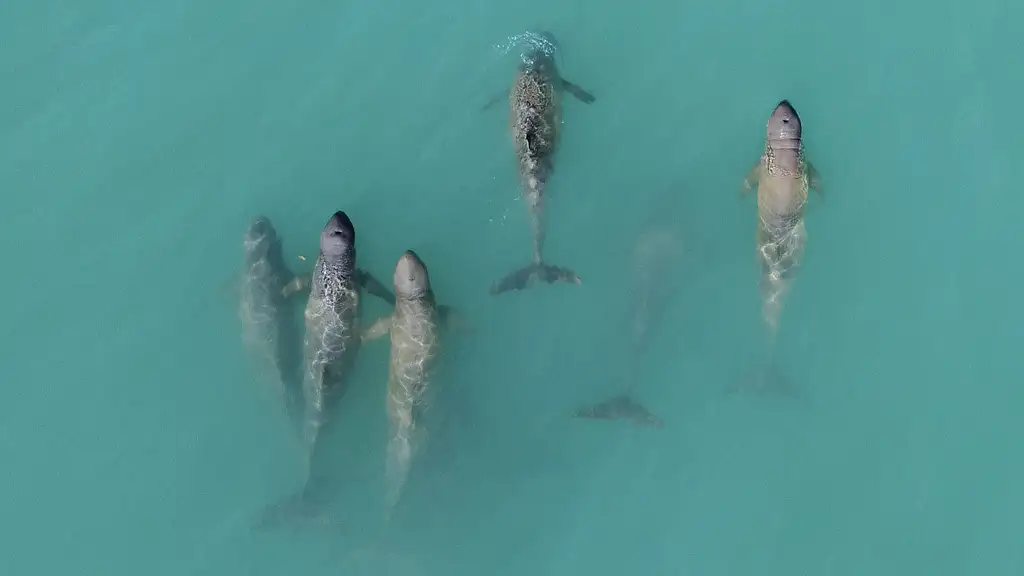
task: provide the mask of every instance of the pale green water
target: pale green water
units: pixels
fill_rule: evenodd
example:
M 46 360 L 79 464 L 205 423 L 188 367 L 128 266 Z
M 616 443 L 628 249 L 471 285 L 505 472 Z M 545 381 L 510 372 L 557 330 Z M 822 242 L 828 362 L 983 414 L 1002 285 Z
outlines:
M 1024 571 L 1021 388 L 1020 216 L 1024 203 L 1014 171 L 1024 150 L 1017 31 L 1024 22 L 1024 5 L 998 0 L 922 3 L 756 2 L 602 5 L 591 2 L 447 3 L 64 2 L 16 0 L 0 7 L 0 184 L 4 199 L 3 357 L 0 396 L 0 574 L 366 574 L 1019 575 Z M 449 340 L 440 387 L 444 419 L 414 471 L 389 532 L 380 536 L 387 345 L 365 348 L 351 389 L 337 411 L 338 509 L 344 513 L 344 531 L 249 531 L 252 515 L 299 486 L 302 455 L 243 353 L 230 281 L 241 264 L 241 234 L 257 212 L 274 219 L 295 268 L 312 265 L 320 226 L 339 208 L 356 221 L 361 264 L 385 280 L 402 250 L 414 247 L 429 264 L 438 296 L 463 310 L 476 330 Z M 724 394 L 760 350 L 752 198 L 739 199 L 739 183 L 761 149 L 765 119 L 783 96 L 800 110 L 809 152 L 825 180 L 825 197 L 809 205 L 807 255 L 781 321 L 785 366 L 804 393 L 798 400 Z M 549 205 L 548 261 L 578 270 L 585 283 L 490 297 L 489 283 L 529 259 L 528 221 L 517 187 L 504 107 L 478 109 L 511 79 L 518 55 L 494 47 L 535 26 L 557 34 L 563 74 L 598 96 L 592 107 L 567 100 L 564 138 Z M 637 395 L 668 422 L 662 431 L 568 419 L 570 410 L 618 391 L 628 252 L 652 210 L 675 222 L 688 240 L 683 277 L 646 358 Z M 372 301 L 367 317 L 388 312 Z

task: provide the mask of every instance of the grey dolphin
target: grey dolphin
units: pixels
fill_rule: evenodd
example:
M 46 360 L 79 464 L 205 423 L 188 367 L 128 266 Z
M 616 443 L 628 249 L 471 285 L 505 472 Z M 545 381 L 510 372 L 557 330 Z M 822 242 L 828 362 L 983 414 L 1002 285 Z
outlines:
M 820 175 L 806 156 L 802 138 L 802 121 L 789 100 L 781 100 L 767 120 L 764 152 L 748 173 L 743 184 L 746 193 L 756 186 L 757 192 L 757 253 L 760 266 L 760 286 L 763 319 L 768 330 L 771 353 L 771 364 L 769 370 L 755 387 L 761 389 L 767 385 L 780 392 L 788 388 L 774 355 L 783 298 L 790 287 L 803 255 L 807 236 L 804 220 L 804 209 L 810 189 L 821 190 Z
M 243 341 L 250 353 L 257 357 L 262 366 L 268 366 L 275 375 L 275 392 L 292 424 L 297 426 L 301 419 L 302 399 L 301 370 L 302 357 L 300 332 L 288 302 L 292 287 L 303 282 L 302 278 L 294 274 L 287 265 L 283 255 L 282 242 L 269 218 L 261 215 L 253 219 L 245 233 L 243 245 L 245 270 L 242 278 L 239 308 L 239 315 L 242 323 Z
M 348 382 L 361 342 L 360 314 L 361 293 L 364 289 L 391 303 L 395 298 L 371 274 L 356 267 L 356 239 L 354 226 L 344 211 L 338 211 L 330 218 L 321 233 L 319 254 L 309 284 L 310 291 L 305 310 L 304 368 L 303 389 L 305 401 L 305 436 L 309 448 L 307 478 L 301 491 L 267 509 L 259 524 L 263 526 L 275 523 L 287 517 L 299 515 L 309 516 L 317 513 L 329 486 L 317 473 L 324 462 L 329 462 L 331 455 L 323 453 L 322 444 L 319 440 L 321 428 L 327 423 L 330 410 L 347 389 Z
M 625 392 L 595 405 L 575 411 L 575 417 L 597 419 L 619 419 L 631 421 L 634 425 L 659 428 L 663 426 L 663 421 L 634 399 L 634 393 L 640 366 L 640 359 L 650 343 L 652 329 L 664 310 L 666 303 L 673 295 L 673 289 L 677 284 L 671 276 L 676 269 L 682 253 L 682 246 L 679 236 L 673 226 L 664 225 L 651 228 L 642 233 L 635 244 L 633 254 L 630 299 L 629 357 L 627 367 L 627 379 Z
M 533 255 L 531 264 L 508 274 L 492 286 L 491 293 L 498 294 L 510 290 L 524 289 L 540 280 L 549 283 L 562 282 L 579 284 L 581 280 L 575 272 L 566 268 L 549 265 L 543 262 L 543 246 L 545 237 L 544 210 L 544 199 L 547 183 L 553 171 L 555 155 L 559 144 L 562 119 L 562 92 L 568 92 L 581 101 L 589 104 L 595 101 L 594 97 L 578 86 L 564 79 L 559 72 L 552 50 L 558 44 L 550 32 L 541 32 L 541 36 L 550 44 L 549 48 L 536 47 L 526 54 L 517 69 L 516 77 L 508 95 L 510 113 L 509 125 L 523 189 L 523 196 L 529 211 L 532 233 Z
M 390 333 L 391 340 L 388 372 L 386 409 L 390 429 L 385 473 L 387 485 L 386 506 L 386 519 L 398 500 L 414 457 L 426 434 L 421 421 L 432 403 L 428 397 L 432 389 L 431 382 L 436 361 L 441 349 L 441 328 L 449 323 L 455 313 L 450 307 L 437 304 L 427 267 L 414 251 L 408 249 L 400 257 L 394 270 L 394 291 L 396 303 L 392 314 L 381 318 L 367 328 L 363 335 L 364 341 L 371 341 Z

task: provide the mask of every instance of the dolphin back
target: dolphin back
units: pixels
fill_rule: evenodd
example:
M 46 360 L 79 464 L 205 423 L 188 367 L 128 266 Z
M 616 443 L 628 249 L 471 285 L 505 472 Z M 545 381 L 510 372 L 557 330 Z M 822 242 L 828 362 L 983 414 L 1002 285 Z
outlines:
M 247 238 L 246 269 L 243 276 L 239 304 L 239 315 L 242 325 L 243 342 L 248 352 L 258 364 L 263 377 L 272 381 L 272 391 L 290 421 L 297 427 L 301 417 L 302 397 L 301 370 L 302 352 L 298 323 L 294 317 L 295 303 L 284 296 L 283 289 L 293 276 L 280 254 L 279 243 L 269 247 L 262 247 Z M 259 242 L 268 242 L 265 238 L 260 238 Z
M 387 392 L 387 410 L 390 432 L 387 448 L 385 471 L 386 484 L 385 513 L 387 520 L 400 497 L 414 458 L 426 437 L 423 419 L 429 408 L 434 367 L 440 351 L 440 329 L 439 314 L 432 293 L 422 298 L 399 301 L 392 316 L 391 344 Z

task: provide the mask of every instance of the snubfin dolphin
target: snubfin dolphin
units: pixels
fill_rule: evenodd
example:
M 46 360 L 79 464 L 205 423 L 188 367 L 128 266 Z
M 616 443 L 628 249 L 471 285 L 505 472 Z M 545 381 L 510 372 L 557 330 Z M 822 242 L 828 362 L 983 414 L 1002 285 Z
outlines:
M 559 144 L 562 119 L 562 92 L 568 92 L 581 101 L 589 104 L 595 101 L 594 97 L 578 86 L 564 79 L 559 73 L 553 53 L 557 43 L 551 33 L 540 33 L 548 47 L 535 47 L 523 57 L 523 61 L 517 68 L 516 76 L 508 97 L 510 109 L 509 125 L 525 200 L 530 215 L 533 246 L 532 263 L 511 273 L 492 285 L 491 294 L 498 294 L 510 290 L 521 290 L 540 281 L 548 283 L 558 282 L 579 284 L 581 280 L 575 272 L 569 269 L 547 264 L 543 262 L 543 246 L 545 237 L 544 200 L 548 181 L 553 171 L 555 155 Z
M 757 253 L 761 271 L 760 286 L 763 319 L 768 330 L 771 357 L 769 369 L 754 387 L 761 390 L 767 386 L 777 391 L 790 391 L 774 354 L 783 299 L 789 288 L 802 258 L 807 237 L 804 219 L 804 209 L 810 189 L 820 190 L 820 175 L 806 156 L 802 138 L 802 121 L 789 100 L 782 100 L 774 109 L 767 122 L 764 152 L 743 181 L 745 192 L 757 187 Z
M 388 371 L 386 410 L 390 427 L 385 474 L 387 486 L 385 519 L 390 518 L 391 511 L 397 502 L 409 472 L 411 462 L 426 436 L 422 420 L 431 403 L 428 396 L 432 389 L 431 382 L 436 361 L 441 350 L 441 328 L 447 325 L 455 314 L 450 307 L 437 304 L 427 267 L 414 251 L 408 249 L 400 257 L 394 270 L 394 291 L 396 302 L 392 315 L 381 318 L 367 328 L 363 336 L 365 342 L 390 334 L 391 343 Z
M 371 274 L 356 267 L 355 228 L 345 212 L 339 210 L 330 218 L 321 233 L 319 254 L 309 284 L 310 291 L 305 311 L 304 368 L 303 389 L 305 401 L 305 435 L 309 449 L 309 465 L 306 481 L 301 491 L 267 509 L 259 523 L 264 527 L 289 517 L 318 515 L 330 485 L 318 473 L 332 458 L 319 441 L 321 428 L 328 422 L 330 410 L 347 389 L 348 382 L 361 342 L 360 314 L 362 289 L 366 289 L 386 301 L 394 303 L 394 297 Z
M 629 344 L 629 355 L 625 392 L 593 406 L 583 408 L 575 412 L 576 417 L 593 419 L 626 420 L 640 426 L 659 428 L 663 426 L 663 421 L 635 399 L 635 390 L 641 366 L 641 359 L 650 342 L 652 329 L 663 313 L 666 303 L 674 294 L 676 283 L 671 276 L 682 255 L 682 245 L 678 235 L 672 226 L 664 225 L 649 229 L 640 235 L 635 245 L 632 260 Z
M 301 365 L 302 359 L 300 330 L 293 316 L 294 311 L 289 305 L 288 296 L 294 292 L 292 287 L 307 282 L 308 278 L 294 275 L 287 265 L 283 255 L 282 242 L 269 218 L 261 215 L 252 220 L 245 234 L 243 244 L 245 269 L 242 277 L 239 310 L 243 331 L 243 343 L 257 357 L 262 365 L 271 369 L 274 374 L 276 395 L 281 399 L 282 405 L 291 422 L 297 426 L 301 418 L 302 404 Z

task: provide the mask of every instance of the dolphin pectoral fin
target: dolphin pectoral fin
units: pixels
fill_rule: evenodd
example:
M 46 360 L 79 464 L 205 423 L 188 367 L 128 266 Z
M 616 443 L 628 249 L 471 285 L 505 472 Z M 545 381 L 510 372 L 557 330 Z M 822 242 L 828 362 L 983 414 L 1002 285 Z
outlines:
M 598 404 L 577 410 L 574 414 L 576 418 L 581 418 L 611 420 L 628 420 L 633 424 L 640 427 L 661 428 L 665 425 L 662 420 L 651 412 L 645 407 L 626 395 L 619 395 Z
M 503 278 L 492 286 L 491 291 L 492 295 L 500 294 L 509 290 L 521 290 L 533 285 L 538 279 L 550 284 L 558 283 L 581 284 L 581 279 L 575 272 L 569 269 L 541 263 L 535 263 L 514 271 Z
M 392 316 L 388 315 L 378 319 L 364 330 L 361 338 L 363 342 L 369 342 L 380 338 L 389 333 L 392 326 Z
M 806 161 L 806 165 L 809 187 L 817 192 L 819 196 L 823 198 L 822 183 L 820 174 L 814 165 L 810 161 Z
M 395 296 L 378 280 L 370 272 L 360 269 L 356 269 L 356 282 L 369 293 L 383 300 L 393 306 L 395 303 Z
M 561 78 L 562 89 L 569 93 L 582 102 L 588 104 L 595 103 L 596 99 L 593 95 L 579 86 L 563 78 Z
M 448 329 L 463 332 L 472 331 L 472 327 L 462 313 L 448 305 L 438 305 L 438 315 L 441 325 Z
M 504 90 L 500 93 L 496 94 L 485 104 L 481 107 L 481 111 L 485 111 L 489 109 L 503 99 L 508 97 L 507 90 Z
M 751 167 L 743 181 L 741 195 L 744 196 L 754 190 L 760 180 L 761 174 L 762 160 L 758 159 L 757 163 Z
M 308 290 L 312 275 L 307 273 L 294 276 L 282 289 L 282 294 L 286 299 L 298 293 Z

